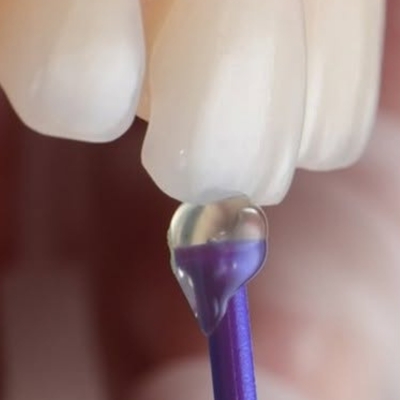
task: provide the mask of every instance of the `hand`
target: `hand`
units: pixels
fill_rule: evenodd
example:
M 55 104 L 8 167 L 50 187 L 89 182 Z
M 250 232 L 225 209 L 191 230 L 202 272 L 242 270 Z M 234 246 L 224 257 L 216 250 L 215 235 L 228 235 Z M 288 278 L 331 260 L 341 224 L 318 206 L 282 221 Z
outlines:
M 24 128 L 2 99 L 0 173 L 3 196 L 1 210 L 1 242 L 8 251 L 2 253 L 3 276 L 4 400 L 148 399 L 211 400 L 211 386 L 204 341 L 170 271 L 165 236 L 170 218 L 177 204 L 159 191 L 141 167 L 139 155 L 145 124 L 139 120 L 127 135 L 114 144 L 95 146 L 54 140 L 38 136 Z M 360 400 L 397 399 L 399 395 L 400 350 L 397 343 L 400 332 L 399 263 L 400 215 L 398 205 L 400 190 L 398 149 L 400 145 L 400 58 L 399 1 L 390 2 L 381 105 L 375 134 L 366 154 L 358 165 L 345 171 L 323 174 L 299 172 L 287 199 L 280 205 L 267 210 L 271 229 L 271 254 L 265 270 L 250 286 L 260 399 Z

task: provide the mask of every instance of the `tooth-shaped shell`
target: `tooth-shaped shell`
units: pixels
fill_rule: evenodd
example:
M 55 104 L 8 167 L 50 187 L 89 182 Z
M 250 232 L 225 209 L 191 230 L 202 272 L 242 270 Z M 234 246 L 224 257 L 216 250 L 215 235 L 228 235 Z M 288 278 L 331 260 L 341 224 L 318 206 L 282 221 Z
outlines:
M 144 65 L 144 44 L 139 0 L 59 0 L 55 1 L 41 0 L 2 0 L 0 4 L 0 81 L 15 109 L 25 123 L 35 130 L 49 135 L 96 142 L 112 140 L 122 134 L 130 125 L 134 117 L 140 91 Z
M 307 103 L 305 125 L 301 147 L 299 165 L 310 169 L 325 170 L 346 166 L 357 160 L 362 152 L 370 135 L 376 112 L 378 98 L 385 9 L 385 0 L 304 0 L 305 8 L 308 54 L 307 58 L 308 74 Z
M 302 2 L 294 0 L 176 0 L 173 5 L 159 34 L 150 65 L 151 93 L 151 112 L 150 123 L 143 150 L 143 162 L 152 177 L 164 192 L 182 201 L 205 203 L 239 193 L 247 195 L 260 205 L 280 202 L 290 184 L 297 156 L 303 122 L 305 91 L 305 45 Z

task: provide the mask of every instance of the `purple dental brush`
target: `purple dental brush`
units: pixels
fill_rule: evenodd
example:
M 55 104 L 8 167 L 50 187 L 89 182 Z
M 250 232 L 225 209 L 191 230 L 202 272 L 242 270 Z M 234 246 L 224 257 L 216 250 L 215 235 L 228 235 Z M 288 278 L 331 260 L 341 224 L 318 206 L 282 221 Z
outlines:
M 169 235 L 173 271 L 199 323 L 201 329 L 208 338 L 215 400 L 257 400 L 255 382 L 246 283 L 259 272 L 266 259 L 268 230 L 266 218 L 261 209 L 252 205 L 246 198 L 240 197 L 226 200 L 204 206 L 197 206 L 186 204 L 179 207 L 172 220 Z

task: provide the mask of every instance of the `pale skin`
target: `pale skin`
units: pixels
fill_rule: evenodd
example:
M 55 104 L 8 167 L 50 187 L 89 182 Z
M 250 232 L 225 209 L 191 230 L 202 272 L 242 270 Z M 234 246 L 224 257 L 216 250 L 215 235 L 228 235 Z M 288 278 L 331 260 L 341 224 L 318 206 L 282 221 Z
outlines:
M 2 127 L 0 154 L 0 179 L 3 194 L 0 207 L 1 242 L 8 251 L 0 253 L 3 271 L 15 271 L 21 267 L 52 270 L 83 271 L 90 288 L 85 292 L 96 312 L 85 319 L 73 318 L 66 323 L 57 319 L 49 319 L 74 332 L 90 331 L 89 345 L 96 344 L 98 350 L 76 349 L 76 340 L 65 340 L 65 353 L 55 351 L 50 366 L 40 363 L 38 368 L 54 371 L 61 388 L 43 389 L 48 383 L 35 378 L 33 385 L 17 367 L 13 375 L 19 387 L 29 386 L 29 398 L 4 393 L 4 400 L 124 399 L 144 400 L 169 399 L 211 400 L 205 342 L 170 272 L 165 236 L 170 218 L 177 204 L 158 190 L 140 165 L 140 148 L 146 124 L 139 120 L 122 139 L 111 145 L 91 146 L 41 137 L 25 129 L 2 97 L 0 122 Z M 361 400 L 397 399 L 399 395 L 400 352 L 397 343 L 400 332 L 400 214 L 398 204 L 400 196 L 399 160 L 400 136 L 400 0 L 391 0 L 389 6 L 380 107 L 375 134 L 362 160 L 350 169 L 326 174 L 299 172 L 287 199 L 280 205 L 267 210 L 271 232 L 271 254 L 266 269 L 250 286 L 253 324 L 260 399 Z M 43 329 L 37 343 L 53 343 L 56 329 Z M 68 380 L 88 359 L 92 360 L 82 374 L 82 380 Z M 7 372 L 14 361 L 8 359 L 10 352 L 4 348 L 3 370 Z M 50 297 L 56 305 L 61 292 L 55 291 Z M 7 331 L 10 320 L 4 316 L 1 326 Z M 74 354 L 69 365 L 65 358 L 67 353 Z M 5 301 L 13 303 L 12 290 Z M 148 21 L 152 14 L 144 5 Z M 36 331 L 35 323 L 38 319 L 32 319 L 32 331 Z M 4 388 L 11 386 L 4 375 Z M 28 331 L 24 342 L 30 343 Z

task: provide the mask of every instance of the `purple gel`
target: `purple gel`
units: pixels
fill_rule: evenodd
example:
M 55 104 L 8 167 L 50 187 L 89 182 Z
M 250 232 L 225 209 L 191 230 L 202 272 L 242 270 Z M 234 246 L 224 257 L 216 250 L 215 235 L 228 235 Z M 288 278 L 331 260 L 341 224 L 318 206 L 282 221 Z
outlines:
M 263 265 L 266 257 L 268 243 L 264 240 L 212 241 L 202 245 L 197 245 L 175 248 L 173 252 L 173 263 L 176 268 L 175 274 L 183 289 L 204 333 L 208 336 L 212 334 L 222 319 L 226 311 L 229 301 L 239 288 L 245 284 L 256 275 Z

